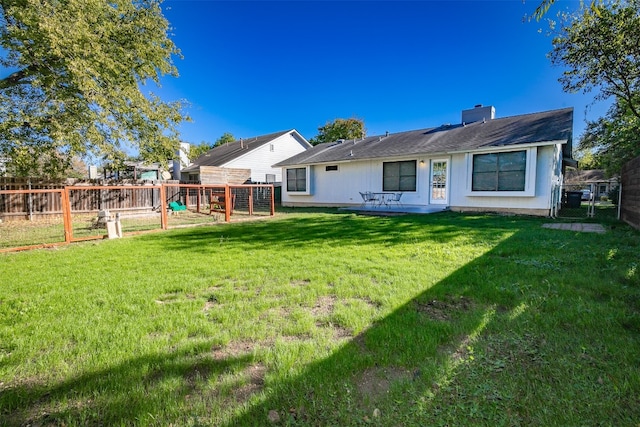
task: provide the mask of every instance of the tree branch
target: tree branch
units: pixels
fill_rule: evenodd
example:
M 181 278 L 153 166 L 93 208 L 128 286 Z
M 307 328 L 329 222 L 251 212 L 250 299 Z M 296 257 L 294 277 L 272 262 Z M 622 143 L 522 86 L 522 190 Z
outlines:
M 33 65 L 31 65 L 23 69 L 19 70 L 0 80 L 0 90 L 9 88 L 21 84 L 27 84 L 26 78 L 32 75 L 36 71 L 37 67 Z

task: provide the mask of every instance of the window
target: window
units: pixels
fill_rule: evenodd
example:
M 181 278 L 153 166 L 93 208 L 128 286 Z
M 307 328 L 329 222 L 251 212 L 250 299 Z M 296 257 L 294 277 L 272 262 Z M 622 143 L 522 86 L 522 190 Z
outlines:
M 526 151 L 483 154 L 473 155 L 472 191 L 525 191 L 526 165 Z
M 291 169 L 287 169 L 287 191 L 292 192 L 307 192 L 307 177 L 306 168 L 293 168 Z
M 383 191 L 416 191 L 416 160 L 410 161 L 388 162 L 383 163 Z
M 274 152 L 275 149 L 274 144 L 270 144 L 270 152 Z
M 336 165 L 329 165 L 325 167 L 325 171 L 338 171 L 338 166 Z

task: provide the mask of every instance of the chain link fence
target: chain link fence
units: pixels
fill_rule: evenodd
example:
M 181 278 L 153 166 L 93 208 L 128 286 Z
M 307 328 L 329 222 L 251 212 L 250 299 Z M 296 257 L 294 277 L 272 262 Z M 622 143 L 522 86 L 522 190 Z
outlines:
M 598 184 L 575 184 L 571 185 L 564 185 L 561 189 L 561 207 L 557 217 L 564 218 L 582 219 L 593 218 L 615 218 L 617 214 L 618 195 L 618 187 L 611 189 L 607 186 L 598 187 Z

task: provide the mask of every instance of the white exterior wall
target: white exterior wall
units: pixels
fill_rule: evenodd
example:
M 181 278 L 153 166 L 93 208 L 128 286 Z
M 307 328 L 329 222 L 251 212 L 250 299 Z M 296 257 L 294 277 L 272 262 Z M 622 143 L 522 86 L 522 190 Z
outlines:
M 362 204 L 362 199 L 359 193 L 367 191 L 382 192 L 383 161 L 417 160 L 416 192 L 403 192 L 401 203 L 408 205 L 428 206 L 430 202 L 429 197 L 430 165 L 432 160 L 448 160 L 449 169 L 448 190 L 449 207 L 461 210 L 511 210 L 521 212 L 528 211 L 539 214 L 545 214 L 551 207 L 554 186 L 561 180 L 561 144 L 553 145 L 527 148 L 530 154 L 526 161 L 532 166 L 527 172 L 526 191 L 517 195 L 511 194 L 494 195 L 488 192 L 481 196 L 471 193 L 471 153 L 463 153 L 430 157 L 412 157 L 383 160 L 357 161 L 331 164 L 338 165 L 338 171 L 325 171 L 326 164 L 310 166 L 309 186 L 310 195 L 303 195 L 286 192 L 286 178 L 283 183 L 282 202 L 284 206 L 345 206 Z M 283 168 L 282 177 L 287 172 Z
M 451 183 L 450 204 L 451 208 L 474 208 L 487 209 L 547 210 L 551 207 L 552 179 L 556 171 L 555 146 L 532 147 L 535 152 L 535 170 L 529 171 L 526 182 L 528 195 L 518 195 L 510 194 L 477 196 L 471 193 L 471 167 L 469 163 L 471 154 L 457 154 L 452 157 L 451 172 Z
M 275 182 L 282 182 L 282 168 L 273 168 L 270 166 L 306 150 L 306 147 L 297 140 L 291 132 L 281 136 L 262 146 L 250 151 L 246 154 L 231 161 L 221 166 L 227 168 L 251 169 L 251 180 L 254 182 L 266 182 L 266 174 L 275 174 Z M 273 151 L 270 150 L 273 144 Z
M 282 201 L 284 206 L 339 206 L 358 205 L 362 204 L 362 199 L 359 193 L 367 191 L 382 192 L 382 182 L 383 160 L 373 160 L 369 161 L 358 161 L 317 165 L 311 166 L 310 181 L 310 195 L 304 195 L 286 192 L 286 178 L 283 182 Z M 428 190 L 429 176 L 428 159 L 423 166 L 416 157 L 396 159 L 392 161 L 405 160 L 417 160 L 417 192 L 403 192 L 401 203 L 415 205 L 428 205 Z M 325 171 L 326 165 L 338 165 L 338 171 Z M 282 177 L 286 173 L 283 168 Z

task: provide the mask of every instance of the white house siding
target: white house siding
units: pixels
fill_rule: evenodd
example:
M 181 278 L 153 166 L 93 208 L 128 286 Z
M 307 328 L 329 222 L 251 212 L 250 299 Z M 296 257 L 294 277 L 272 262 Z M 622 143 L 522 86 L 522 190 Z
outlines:
M 311 170 L 310 177 L 310 195 L 297 195 L 286 191 L 286 183 L 283 183 L 282 202 L 284 206 L 354 206 L 362 204 L 360 193 L 365 191 L 382 192 L 382 182 L 383 160 L 372 160 L 316 165 L 310 166 Z M 429 163 L 428 158 L 422 166 L 416 156 L 408 158 L 395 159 L 387 161 L 417 160 L 417 177 L 416 192 L 403 192 L 402 203 L 413 205 L 428 205 Z M 326 171 L 326 165 L 338 165 L 338 171 Z
M 536 159 L 535 175 L 530 174 L 527 178 L 527 185 L 532 185 L 535 181 L 535 186 L 530 195 L 522 196 L 517 195 L 489 196 L 485 195 L 481 196 L 472 195 L 469 188 L 471 169 L 468 165 L 468 157 L 464 154 L 457 154 L 452 156 L 451 169 L 451 181 L 450 206 L 451 210 L 470 211 L 500 211 L 520 213 L 527 213 L 535 215 L 549 215 L 553 191 L 552 182 L 556 175 L 558 158 L 556 145 L 536 147 L 537 152 Z
M 282 182 L 282 169 L 269 167 L 272 165 L 298 154 L 306 149 L 291 133 L 286 133 L 268 143 L 248 152 L 244 155 L 237 158 L 221 166 L 230 168 L 251 169 L 251 180 L 254 182 L 266 182 L 266 174 L 275 174 L 275 182 Z M 273 151 L 270 150 L 273 145 Z
M 310 195 L 298 195 L 286 191 L 286 182 L 283 183 L 282 202 L 284 206 L 341 206 L 358 205 L 362 203 L 360 192 L 368 191 L 381 192 L 383 163 L 387 161 L 416 160 L 417 164 L 416 192 L 403 192 L 402 203 L 406 205 L 428 206 L 429 202 L 430 163 L 432 159 L 445 159 L 449 161 L 449 206 L 452 210 L 467 211 L 500 211 L 538 215 L 549 215 L 553 200 L 553 185 L 562 178 L 558 176 L 561 169 L 561 147 L 560 144 L 530 148 L 535 156 L 535 170 L 529 171 L 527 186 L 531 190 L 528 196 L 471 196 L 470 185 L 471 170 L 468 159 L 471 153 L 465 154 L 442 155 L 431 157 L 421 156 L 381 160 L 357 161 L 330 164 L 339 166 L 337 171 L 326 171 L 327 164 L 308 166 L 311 168 L 309 181 Z
M 373 186 L 375 181 L 381 181 L 382 171 L 377 171 L 375 166 L 378 162 L 363 161 L 359 162 L 339 163 L 330 164 L 339 166 L 337 171 L 326 171 L 326 165 L 320 165 L 308 166 L 311 168 L 309 185 L 311 195 L 298 195 L 286 191 L 286 182 L 283 182 L 282 200 L 283 206 L 338 206 L 357 205 L 363 202 L 358 191 L 374 191 Z

